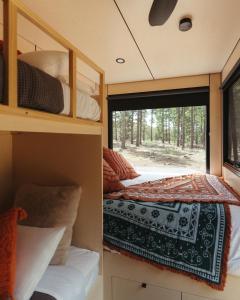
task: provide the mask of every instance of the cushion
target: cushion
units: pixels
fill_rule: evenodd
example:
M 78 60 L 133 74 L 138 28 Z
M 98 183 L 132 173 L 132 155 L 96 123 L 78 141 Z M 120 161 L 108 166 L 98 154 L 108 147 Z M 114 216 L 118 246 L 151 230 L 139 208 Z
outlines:
M 17 192 L 15 201 L 15 205 L 24 208 L 28 214 L 28 218 L 20 223 L 23 225 L 38 227 L 51 227 L 62 226 L 66 227 L 64 235 L 50 264 L 64 264 L 66 260 L 68 250 L 71 243 L 73 228 L 77 215 L 81 192 L 81 188 L 77 186 L 54 187 L 31 185 L 24 185 Z
M 124 188 L 124 185 L 120 182 L 119 177 L 109 165 L 103 158 L 103 187 L 104 193 L 118 191 Z
M 0 299 L 12 299 L 13 297 L 15 283 L 16 263 L 16 235 L 17 221 L 26 217 L 26 213 L 22 209 L 14 208 L 0 215 L 0 275 Z
M 29 300 L 33 293 L 38 283 L 42 277 L 48 266 L 50 261 L 53 256 L 56 249 L 64 233 L 65 228 L 62 227 L 58 228 L 43 228 L 23 226 L 19 225 L 17 229 L 17 248 L 16 271 L 16 285 L 14 295 L 16 300 Z
M 69 84 L 69 56 L 67 52 L 50 50 L 39 51 L 29 52 L 19 55 L 19 59 L 43 71 L 65 83 Z M 77 89 L 86 93 L 92 95 L 96 92 L 96 87 L 94 83 L 90 85 L 86 83 L 81 80 L 77 80 Z
M 103 157 L 110 166 L 114 171 L 117 175 L 119 175 L 120 180 L 131 179 L 135 178 L 139 176 L 140 176 L 123 156 L 119 153 L 110 149 L 104 147 L 103 150 Z

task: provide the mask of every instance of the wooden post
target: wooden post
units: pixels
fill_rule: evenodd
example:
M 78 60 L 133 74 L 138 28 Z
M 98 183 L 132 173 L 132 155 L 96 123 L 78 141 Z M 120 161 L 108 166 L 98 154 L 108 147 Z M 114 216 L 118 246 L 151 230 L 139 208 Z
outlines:
M 6 90 L 7 104 L 13 108 L 18 106 L 17 99 L 17 11 L 16 7 L 11 0 L 4 0 L 4 54 L 6 65 L 6 70 L 5 74 L 6 82 Z
M 107 95 L 106 96 L 105 83 L 105 74 L 106 73 L 102 72 L 100 74 L 100 92 L 99 90 L 100 95 L 99 99 L 99 103 L 101 110 L 100 122 L 103 123 L 103 115 L 104 105 L 104 101 Z
M 72 118 L 76 118 L 76 112 L 77 106 L 76 99 L 77 95 L 76 90 L 76 76 L 77 68 L 76 55 L 74 51 L 73 50 L 69 50 L 69 76 L 70 94 L 70 115 Z

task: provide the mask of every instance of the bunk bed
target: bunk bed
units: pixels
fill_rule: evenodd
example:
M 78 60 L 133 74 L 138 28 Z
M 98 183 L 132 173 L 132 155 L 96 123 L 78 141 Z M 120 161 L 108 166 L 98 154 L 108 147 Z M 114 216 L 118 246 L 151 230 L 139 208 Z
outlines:
M 52 265 L 47 267 L 37 285 L 31 299 L 51 300 L 70 299 L 102 299 L 102 172 L 102 119 L 104 88 L 104 71 L 78 49 L 37 16 L 18 0 L 3 0 L 4 35 L 3 40 L 3 52 L 0 56 L 0 99 L 0 178 L 0 210 L 3 211 L 12 206 L 16 191 L 24 185 L 33 183 L 42 186 L 81 186 L 82 194 L 73 227 L 73 235 L 66 263 L 59 266 Z M 23 59 L 24 55 L 17 57 L 17 15 L 22 16 L 44 32 L 66 49 L 69 63 L 69 73 L 65 82 L 49 74 Z M 77 78 L 81 70 L 77 70 L 78 60 L 84 63 L 98 75 L 97 91 L 93 96 L 79 90 Z M 89 209 L 94 215 L 93 221 L 89 219 L 86 213 Z M 90 115 L 82 114 L 82 109 L 89 111 Z M 95 111 L 95 115 L 91 114 L 91 106 Z M 57 106 L 53 107 L 58 102 Z

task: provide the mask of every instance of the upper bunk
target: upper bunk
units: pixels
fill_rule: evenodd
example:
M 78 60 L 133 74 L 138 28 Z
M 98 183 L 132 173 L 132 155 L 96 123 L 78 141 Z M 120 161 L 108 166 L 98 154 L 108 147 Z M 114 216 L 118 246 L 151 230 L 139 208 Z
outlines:
M 102 119 L 104 88 L 104 71 L 70 42 L 56 31 L 18 0 L 3 0 L 1 4 L 3 4 L 3 50 L 0 56 L 0 103 L 0 131 L 48 132 L 59 133 L 85 134 L 102 135 Z M 26 26 L 32 25 L 59 45 L 57 51 L 50 50 L 46 49 L 42 50 L 35 44 L 35 51 L 19 55 L 18 46 L 19 31 L 18 26 L 24 23 L 18 21 L 24 19 Z M 46 65 L 48 61 L 57 63 L 57 70 L 48 72 Z M 44 66 L 41 65 L 42 61 Z

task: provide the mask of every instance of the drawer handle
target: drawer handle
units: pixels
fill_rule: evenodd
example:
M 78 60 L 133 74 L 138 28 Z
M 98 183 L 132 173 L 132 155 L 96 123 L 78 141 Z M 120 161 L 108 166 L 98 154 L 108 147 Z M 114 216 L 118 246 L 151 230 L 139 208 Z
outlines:
M 143 288 L 147 288 L 147 284 L 146 283 L 142 283 L 141 286 Z

